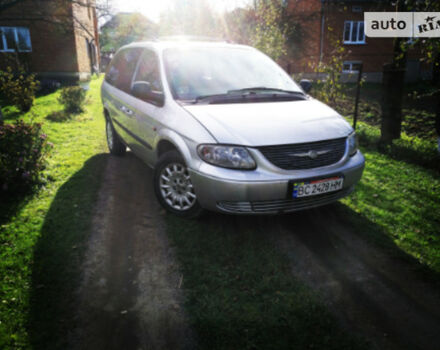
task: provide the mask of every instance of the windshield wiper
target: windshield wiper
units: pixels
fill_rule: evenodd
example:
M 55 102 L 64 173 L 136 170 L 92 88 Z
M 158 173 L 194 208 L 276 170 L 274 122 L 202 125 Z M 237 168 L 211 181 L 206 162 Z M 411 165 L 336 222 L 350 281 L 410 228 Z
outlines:
M 253 91 L 259 91 L 264 92 L 260 97 L 270 98 L 275 95 L 281 98 L 284 96 L 289 99 L 291 99 L 293 94 L 294 98 L 306 99 L 306 96 L 303 92 L 297 91 L 284 90 L 275 88 L 259 87 L 252 88 L 248 88 L 235 90 L 230 90 L 225 93 L 220 94 L 204 95 L 197 96 L 192 102 L 194 104 L 201 102 L 215 103 L 236 101 L 237 100 L 245 102 L 247 99 L 259 96 L 261 94 L 252 94 Z M 266 95 L 270 95 L 269 97 Z
M 257 91 L 256 92 L 262 91 L 260 92 L 268 92 L 272 91 L 276 92 L 280 92 L 288 94 L 300 95 L 305 96 L 304 92 L 299 91 L 283 90 L 283 89 L 264 87 L 249 87 L 251 88 L 246 88 L 234 90 L 230 90 L 229 89 L 228 94 L 242 93 L 249 92 Z
M 228 94 L 226 93 L 222 94 L 221 94 L 203 95 L 198 96 L 194 99 L 193 103 L 197 103 L 203 100 L 214 99 L 219 98 L 223 98 L 228 97 Z

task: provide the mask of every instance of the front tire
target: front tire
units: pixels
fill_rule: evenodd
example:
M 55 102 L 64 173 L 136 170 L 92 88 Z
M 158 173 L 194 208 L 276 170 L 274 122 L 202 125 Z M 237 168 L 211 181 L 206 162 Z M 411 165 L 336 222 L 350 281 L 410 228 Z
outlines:
M 120 139 L 115 130 L 110 119 L 111 118 L 106 118 L 106 133 L 107 143 L 110 153 L 114 155 L 121 156 L 125 154 L 126 152 L 126 147 Z
M 154 188 L 156 196 L 160 204 L 169 212 L 181 217 L 192 218 L 199 217 L 203 212 L 203 210 L 198 202 L 196 194 L 187 168 L 183 158 L 178 151 L 169 151 L 162 155 L 159 159 L 155 169 L 154 180 Z

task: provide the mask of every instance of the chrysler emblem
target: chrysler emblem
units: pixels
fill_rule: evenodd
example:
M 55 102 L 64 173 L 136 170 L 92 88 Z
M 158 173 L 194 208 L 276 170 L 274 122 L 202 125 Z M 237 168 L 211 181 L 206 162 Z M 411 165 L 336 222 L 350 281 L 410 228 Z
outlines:
M 315 159 L 319 156 L 330 152 L 330 150 L 323 150 L 319 151 L 311 150 L 310 151 L 301 153 L 291 153 L 290 155 L 297 157 L 308 157 L 311 159 Z
M 308 157 L 312 159 L 316 159 L 318 156 L 317 152 L 313 150 L 312 150 L 308 152 Z

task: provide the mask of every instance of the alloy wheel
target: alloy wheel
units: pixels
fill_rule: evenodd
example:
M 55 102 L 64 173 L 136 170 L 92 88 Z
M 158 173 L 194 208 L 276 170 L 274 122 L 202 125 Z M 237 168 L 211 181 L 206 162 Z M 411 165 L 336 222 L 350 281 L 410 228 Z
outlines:
M 188 210 L 194 206 L 196 202 L 196 197 L 192 183 L 186 166 L 179 163 L 171 163 L 162 169 L 160 176 L 160 183 L 159 183 L 161 195 L 167 204 L 174 209 L 180 211 L 184 211 Z

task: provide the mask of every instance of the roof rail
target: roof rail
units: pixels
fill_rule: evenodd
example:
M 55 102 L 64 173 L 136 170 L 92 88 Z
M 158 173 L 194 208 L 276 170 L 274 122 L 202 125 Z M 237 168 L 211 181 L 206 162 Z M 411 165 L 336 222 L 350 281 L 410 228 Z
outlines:
M 204 36 L 186 35 L 175 35 L 173 36 L 166 36 L 157 38 L 158 41 L 198 41 L 219 42 L 231 42 L 225 39 Z

